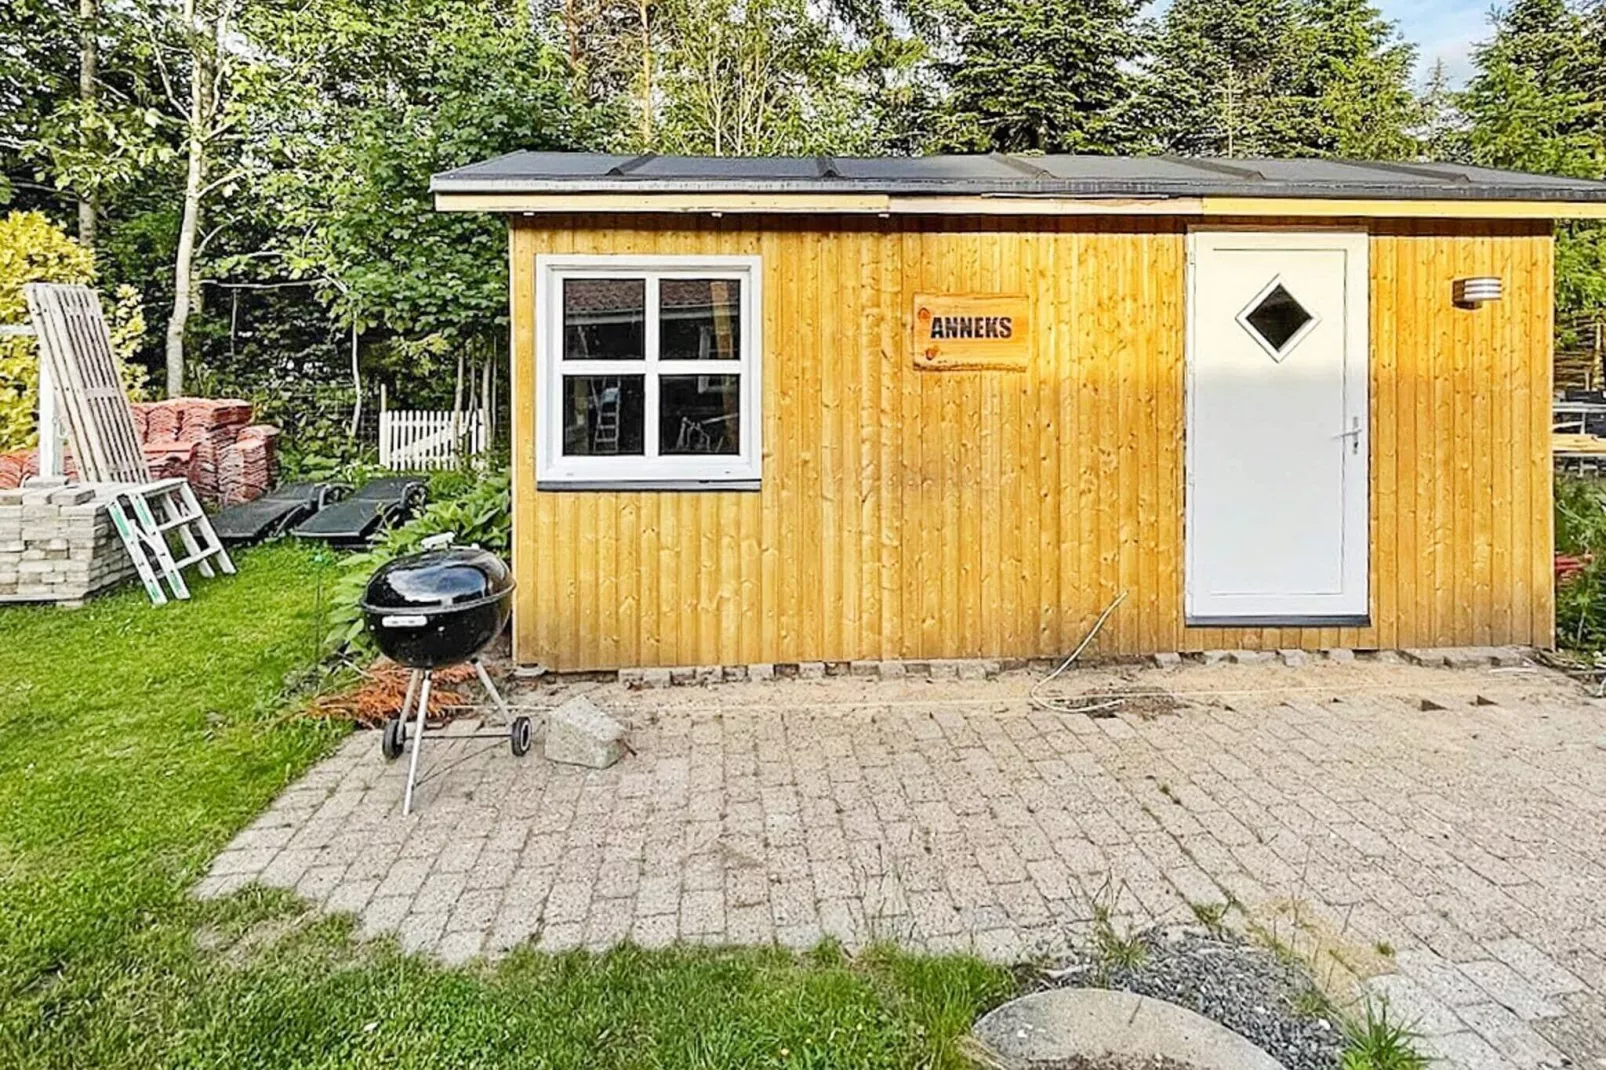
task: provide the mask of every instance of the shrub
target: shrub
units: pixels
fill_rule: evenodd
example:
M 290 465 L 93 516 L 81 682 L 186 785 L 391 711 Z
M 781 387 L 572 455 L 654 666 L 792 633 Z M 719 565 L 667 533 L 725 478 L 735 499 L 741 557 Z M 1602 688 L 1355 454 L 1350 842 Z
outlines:
M 29 282 L 93 283 L 96 270 L 92 253 L 75 242 L 39 212 L 12 212 L 0 221 L 0 323 L 17 324 L 28 322 L 23 286 Z M 37 438 L 36 418 L 38 375 L 37 352 L 34 340 L 27 337 L 0 337 L 0 452 L 33 445 Z M 131 286 L 118 287 L 107 314 L 114 351 L 122 361 L 125 383 L 136 397 L 143 386 L 144 370 L 131 360 L 146 329 L 138 293 Z
M 1558 475 L 1555 488 L 1555 538 L 1557 551 L 1584 561 L 1582 568 L 1558 581 L 1556 592 L 1557 641 L 1559 645 L 1587 651 L 1606 649 L 1606 486 L 1598 480 Z
M 387 533 L 372 549 L 346 558 L 331 597 L 331 631 L 327 640 L 334 651 L 344 650 L 367 656 L 373 652 L 364 628 L 358 604 L 371 573 L 391 559 L 418 549 L 424 538 L 447 532 L 454 533 L 456 545 L 475 545 L 505 556 L 511 548 L 510 473 L 505 467 L 467 477 L 461 473 L 437 473 L 431 480 L 431 495 L 439 495 L 412 520 Z

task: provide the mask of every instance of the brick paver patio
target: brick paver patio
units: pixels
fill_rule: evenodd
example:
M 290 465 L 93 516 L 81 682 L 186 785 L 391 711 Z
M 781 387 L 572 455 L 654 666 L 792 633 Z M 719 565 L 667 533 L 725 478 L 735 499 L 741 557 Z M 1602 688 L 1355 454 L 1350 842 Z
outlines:
M 365 934 L 396 934 L 403 946 L 456 962 L 530 941 L 549 949 L 687 940 L 808 946 L 828 934 L 851 946 L 881 938 L 931 950 L 966 949 L 1003 961 L 1050 954 L 1086 934 L 1094 902 L 1112 904 L 1122 925 L 1194 921 L 1193 905 L 1231 903 L 1227 923 L 1295 947 L 1335 989 L 1358 977 L 1425 1033 L 1452 1067 L 1606 1067 L 1606 707 L 1549 671 L 1432 669 L 1364 662 L 1081 670 L 1066 687 L 1163 689 L 1182 701 L 1138 700 L 1111 718 L 1034 710 L 1026 699 L 1036 676 L 1018 672 L 990 681 L 797 680 L 641 691 L 591 684 L 527 691 L 515 701 L 543 705 L 582 689 L 630 723 L 635 754 L 601 772 L 512 758 L 497 740 L 437 740 L 425 749 L 420 811 L 400 817 L 405 762 L 383 763 L 375 732 L 358 733 L 286 793 L 218 858 L 198 893 L 218 896 L 254 880 L 356 915 Z

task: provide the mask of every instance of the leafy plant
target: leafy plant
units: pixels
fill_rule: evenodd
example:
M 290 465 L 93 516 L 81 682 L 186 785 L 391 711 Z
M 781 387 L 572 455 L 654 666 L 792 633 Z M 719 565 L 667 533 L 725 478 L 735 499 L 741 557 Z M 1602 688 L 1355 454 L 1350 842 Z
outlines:
M 12 212 L 0 221 L 0 323 L 19 324 L 28 320 L 23 286 L 30 282 L 93 283 L 97 274 L 93 254 L 64 233 L 39 212 Z M 0 337 L 0 451 L 31 446 L 36 440 L 38 367 L 35 341 L 28 337 Z M 119 287 L 107 313 L 114 351 L 122 360 L 127 385 L 136 395 L 143 384 L 143 370 L 130 360 L 146 329 L 138 295 L 130 286 Z
M 1341 1070 L 1427 1070 L 1431 1061 L 1415 1048 L 1419 1035 L 1410 1027 L 1389 1017 L 1387 1002 L 1367 1000 L 1362 1017 L 1344 1023 L 1345 1047 L 1341 1057 Z
M 1557 637 L 1560 644 L 1582 650 L 1606 649 L 1606 488 L 1600 481 L 1570 476 L 1557 476 L 1554 498 L 1556 545 L 1560 552 L 1584 559 L 1581 569 L 1558 583 L 1556 594 Z
M 359 602 L 371 573 L 393 558 L 417 550 L 426 537 L 451 532 L 456 545 L 475 545 L 505 555 L 511 548 L 510 474 L 506 467 L 483 473 L 447 475 L 432 479 L 432 485 L 447 493 L 455 487 L 459 493 L 432 501 L 414 519 L 386 533 L 370 550 L 345 558 L 341 575 L 331 592 L 330 631 L 327 641 L 332 651 L 344 650 L 365 655 L 372 652 L 363 624 Z

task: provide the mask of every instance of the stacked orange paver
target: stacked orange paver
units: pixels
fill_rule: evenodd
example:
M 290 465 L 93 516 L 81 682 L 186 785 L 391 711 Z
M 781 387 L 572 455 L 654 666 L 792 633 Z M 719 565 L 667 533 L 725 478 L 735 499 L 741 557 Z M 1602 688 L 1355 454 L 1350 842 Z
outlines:
M 133 422 L 154 479 L 181 477 L 189 480 L 198 498 L 207 505 L 229 505 L 256 499 L 272 486 L 277 476 L 276 448 L 279 431 L 274 426 L 250 424 L 253 413 L 250 403 L 239 399 L 180 398 L 159 402 L 133 404 Z M 0 454 L 0 489 L 17 487 L 28 476 L 38 473 L 35 450 Z M 68 476 L 75 475 L 70 455 L 65 459 Z

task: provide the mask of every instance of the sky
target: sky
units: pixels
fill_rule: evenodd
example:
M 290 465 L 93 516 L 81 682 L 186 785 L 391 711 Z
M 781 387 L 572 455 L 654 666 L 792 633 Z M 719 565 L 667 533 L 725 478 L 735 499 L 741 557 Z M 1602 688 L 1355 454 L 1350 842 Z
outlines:
M 1471 47 L 1488 36 L 1488 14 L 1492 5 L 1490 0 L 1374 0 L 1387 18 L 1397 23 L 1403 36 L 1418 46 L 1418 81 L 1422 80 L 1435 61 L 1442 58 L 1453 84 L 1462 84 L 1471 71 Z

